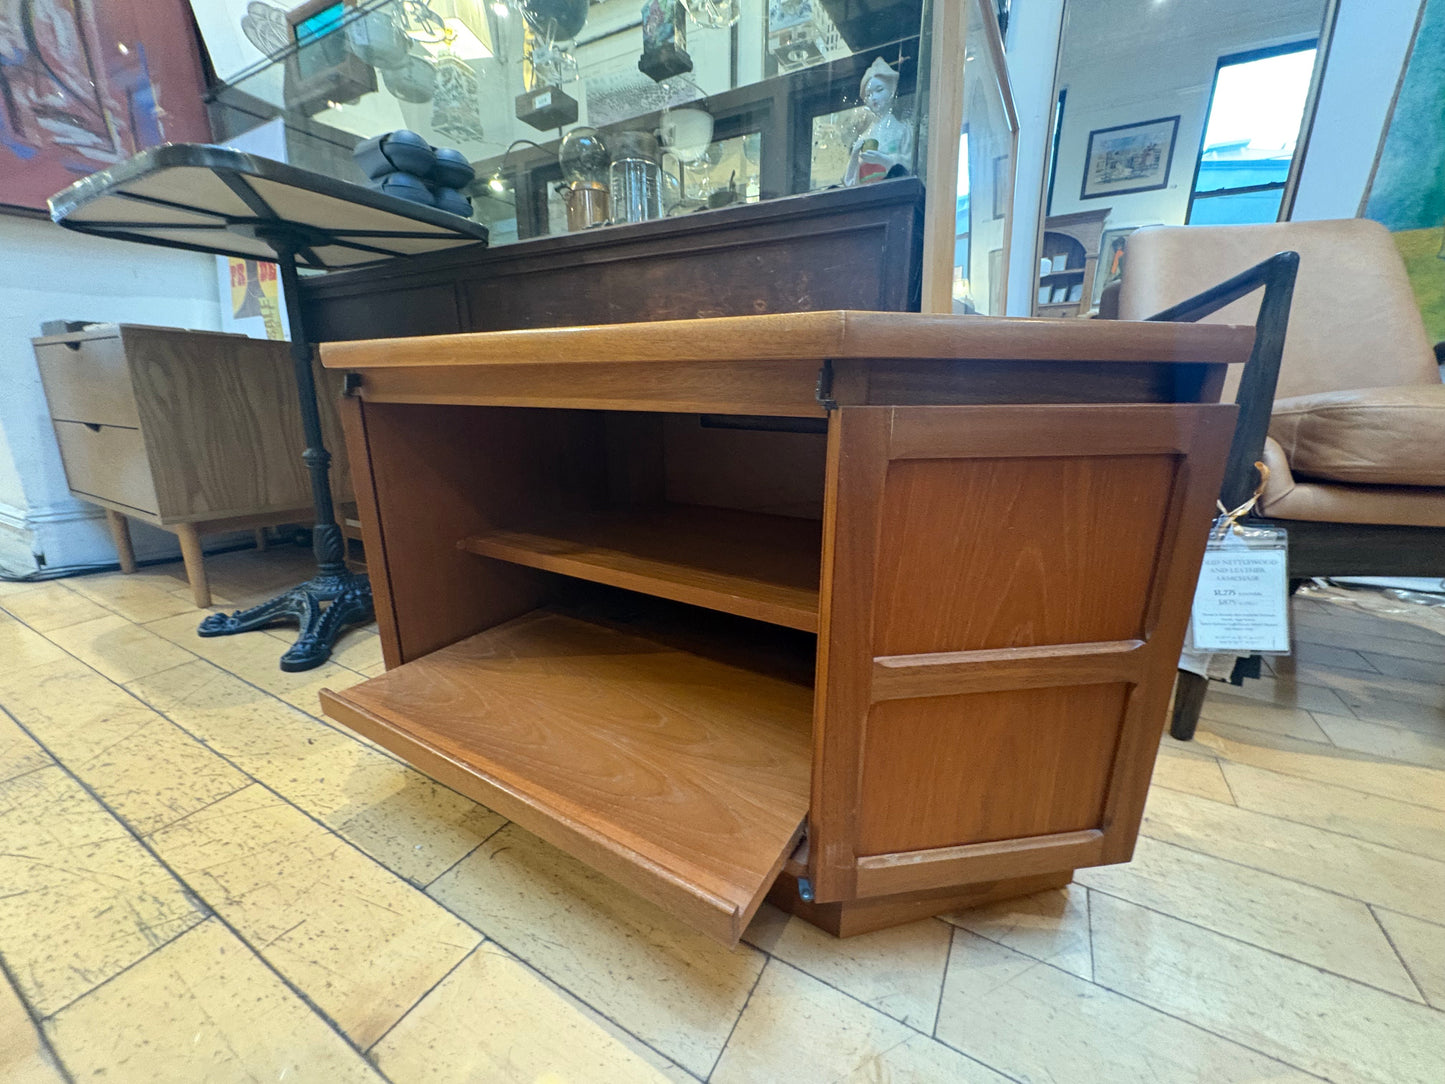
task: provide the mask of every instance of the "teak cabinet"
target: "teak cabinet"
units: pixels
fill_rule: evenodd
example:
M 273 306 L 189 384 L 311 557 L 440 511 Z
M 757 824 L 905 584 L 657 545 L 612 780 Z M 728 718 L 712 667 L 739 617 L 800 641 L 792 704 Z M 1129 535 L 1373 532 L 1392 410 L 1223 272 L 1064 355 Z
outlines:
M 227 334 L 125 324 L 92 326 L 86 330 L 32 340 L 71 494 L 104 507 L 124 572 L 135 571 L 127 519 L 136 518 L 178 535 L 196 606 L 207 607 L 211 601 L 202 561 L 201 534 L 312 520 L 310 484 L 302 457 L 304 447 L 298 398 L 288 344 Z M 342 444 L 332 396 L 323 396 L 322 421 L 333 449 Z M 343 454 L 333 462 L 333 488 L 340 500 L 350 500 L 350 474 Z
M 357 484 L 388 672 L 348 690 L 321 694 L 325 712 L 724 942 L 736 942 L 765 895 L 841 936 L 1067 881 L 1076 867 L 1128 860 L 1133 849 L 1235 410 L 1217 402 L 1225 365 L 1246 360 L 1252 328 L 822 312 L 326 344 L 323 364 L 353 374 L 342 414 Z

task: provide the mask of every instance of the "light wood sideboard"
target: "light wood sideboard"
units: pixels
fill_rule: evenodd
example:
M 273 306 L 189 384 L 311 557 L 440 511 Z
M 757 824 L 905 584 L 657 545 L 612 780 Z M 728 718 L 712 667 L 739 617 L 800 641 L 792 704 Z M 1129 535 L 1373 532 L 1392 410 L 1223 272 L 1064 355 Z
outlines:
M 124 324 L 94 326 L 86 330 L 32 340 L 71 494 L 104 507 L 123 571 L 134 572 L 135 560 L 126 519 L 137 519 L 177 534 L 196 606 L 211 605 L 199 538 L 203 534 L 314 520 L 297 394 L 288 344 L 226 334 Z M 342 442 L 332 394 L 322 396 L 322 419 L 329 446 L 339 450 Z M 351 482 L 344 454 L 338 451 L 332 463 L 333 489 L 339 501 L 350 500 Z
M 325 712 L 723 942 L 736 943 L 764 897 L 841 936 L 1068 882 L 1076 867 L 1126 861 L 1132 853 L 1235 412 L 1217 400 L 1226 365 L 1246 361 L 1254 330 L 1226 326 L 822 312 L 325 344 L 323 365 L 352 374 L 342 407 L 388 672 L 322 699 Z

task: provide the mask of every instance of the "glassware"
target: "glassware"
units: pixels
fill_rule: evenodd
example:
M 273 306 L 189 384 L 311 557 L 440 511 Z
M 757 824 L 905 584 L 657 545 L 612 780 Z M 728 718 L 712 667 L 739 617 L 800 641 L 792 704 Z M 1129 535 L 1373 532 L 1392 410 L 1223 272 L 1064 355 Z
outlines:
M 657 140 L 651 132 L 631 130 L 621 132 L 612 137 L 613 149 L 609 183 L 613 222 L 638 222 L 662 217 L 663 213 L 659 156 Z
M 741 15 L 741 7 L 738 0 L 682 0 L 692 20 L 700 27 L 710 29 L 728 28 L 737 23 Z

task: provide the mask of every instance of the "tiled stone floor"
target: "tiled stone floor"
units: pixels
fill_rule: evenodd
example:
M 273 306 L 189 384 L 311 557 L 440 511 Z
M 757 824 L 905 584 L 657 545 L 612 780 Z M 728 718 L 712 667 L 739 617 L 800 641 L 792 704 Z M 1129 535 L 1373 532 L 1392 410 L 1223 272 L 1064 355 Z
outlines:
M 285 633 L 201 641 L 178 565 L 0 589 L 0 1081 L 408 1081 L 1027 1082 L 1355 1082 L 1442 1084 L 1445 1064 L 1445 610 L 1382 616 L 1319 592 L 1296 600 L 1299 652 L 1241 690 L 1213 689 L 1196 743 L 1164 742 L 1136 859 L 1127 866 L 1081 871 L 1068 889 L 840 942 L 766 907 L 735 952 L 714 945 L 517 828 L 317 717 L 317 689 L 344 687 L 382 669 L 375 631 L 352 632 L 331 664 L 306 674 L 284 675 L 275 666 Z M 304 572 L 304 553 L 226 554 L 208 561 L 219 604 L 255 601 Z

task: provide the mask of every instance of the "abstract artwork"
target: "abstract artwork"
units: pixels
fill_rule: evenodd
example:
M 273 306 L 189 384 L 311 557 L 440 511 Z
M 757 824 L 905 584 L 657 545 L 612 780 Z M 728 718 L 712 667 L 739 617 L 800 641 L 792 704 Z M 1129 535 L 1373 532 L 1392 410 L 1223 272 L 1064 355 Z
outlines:
M 1363 216 L 1379 221 L 1394 233 L 1431 338 L 1445 342 L 1445 0 L 1425 0 L 1413 47 L 1405 66 L 1362 210 Z
M 207 141 L 210 133 L 201 96 L 204 84 L 197 44 L 185 0 L 0 0 L 0 205 L 43 210 L 48 197 L 78 179 L 164 141 Z

